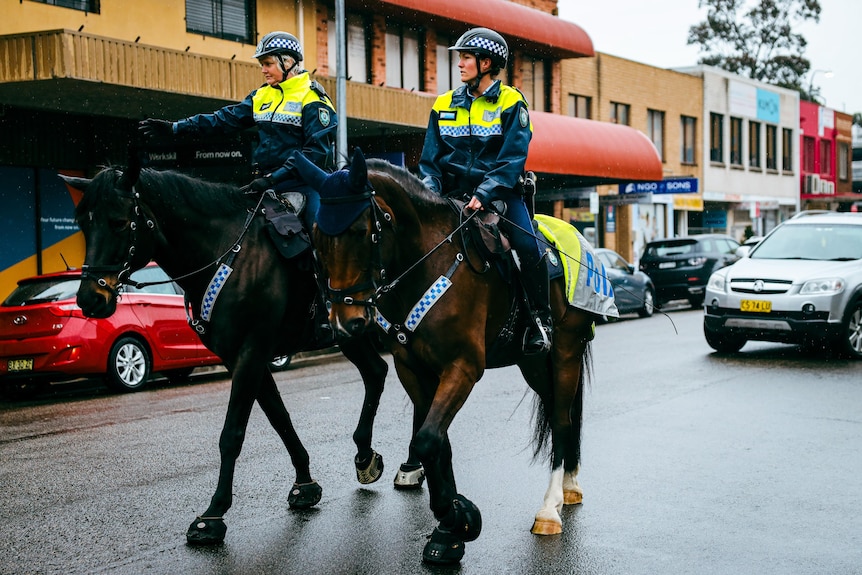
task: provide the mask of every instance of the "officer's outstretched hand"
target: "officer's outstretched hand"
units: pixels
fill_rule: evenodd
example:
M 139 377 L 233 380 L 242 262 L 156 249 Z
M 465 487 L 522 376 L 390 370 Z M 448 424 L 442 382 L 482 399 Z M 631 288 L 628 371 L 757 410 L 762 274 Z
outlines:
M 138 123 L 138 131 L 146 140 L 161 139 L 168 139 L 173 137 L 173 123 L 165 120 L 149 118 Z

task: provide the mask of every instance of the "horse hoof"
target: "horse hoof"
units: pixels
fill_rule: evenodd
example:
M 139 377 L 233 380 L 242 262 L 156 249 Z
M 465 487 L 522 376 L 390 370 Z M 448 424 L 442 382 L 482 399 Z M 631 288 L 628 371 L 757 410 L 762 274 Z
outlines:
M 187 532 L 187 542 L 191 545 L 213 545 L 223 543 L 226 532 L 226 525 L 222 517 L 197 517 L 190 526 Z
M 288 504 L 291 509 L 307 509 L 317 504 L 320 500 L 322 496 L 322 489 L 316 481 L 312 481 L 311 483 L 301 484 L 294 483 L 288 498 Z
M 533 526 L 531 530 L 532 533 L 538 535 L 556 535 L 562 533 L 562 523 L 553 520 L 536 518 Z
M 420 465 L 415 467 L 407 464 L 402 464 L 394 479 L 394 488 L 401 490 L 405 490 L 420 489 L 425 478 L 425 473 L 424 468 Z
M 382 456 L 373 451 L 370 460 L 366 461 L 360 461 L 358 454 L 354 461 L 356 468 L 357 480 L 362 484 L 370 484 L 375 482 L 381 478 L 384 467 Z
M 443 530 L 437 527 L 429 538 L 429 540 L 423 551 L 423 560 L 427 563 L 438 565 L 445 565 L 457 563 L 463 558 L 465 545 L 463 541 L 453 533 Z
M 582 491 L 568 490 L 564 490 L 564 504 L 566 505 L 581 504 L 583 501 L 583 495 Z

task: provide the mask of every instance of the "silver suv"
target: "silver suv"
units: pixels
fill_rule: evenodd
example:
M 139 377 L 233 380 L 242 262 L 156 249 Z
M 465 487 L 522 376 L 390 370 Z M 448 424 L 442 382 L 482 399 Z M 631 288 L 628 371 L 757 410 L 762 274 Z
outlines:
M 854 358 L 862 358 L 862 213 L 802 212 L 778 226 L 753 249 L 749 256 L 711 275 L 705 290 L 704 332 L 707 343 L 719 352 L 737 352 L 750 340 L 770 341 L 798 344 L 811 348 L 829 347 Z

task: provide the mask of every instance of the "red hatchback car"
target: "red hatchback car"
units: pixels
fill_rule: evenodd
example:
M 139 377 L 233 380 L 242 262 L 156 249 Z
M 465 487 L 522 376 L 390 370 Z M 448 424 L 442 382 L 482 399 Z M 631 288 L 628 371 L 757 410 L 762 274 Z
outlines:
M 0 306 L 0 391 L 19 392 L 51 382 L 83 377 L 104 376 L 109 388 L 122 391 L 140 390 L 155 372 L 159 372 L 173 379 L 185 379 L 196 367 L 220 364 L 221 360 L 204 346 L 187 322 L 182 289 L 173 282 L 140 288 L 125 286 L 115 313 L 107 319 L 85 318 L 76 304 L 76 294 L 80 281 L 80 269 L 23 279 Z M 157 265 L 150 265 L 132 275 L 137 282 L 151 282 L 169 280 L 165 272 Z

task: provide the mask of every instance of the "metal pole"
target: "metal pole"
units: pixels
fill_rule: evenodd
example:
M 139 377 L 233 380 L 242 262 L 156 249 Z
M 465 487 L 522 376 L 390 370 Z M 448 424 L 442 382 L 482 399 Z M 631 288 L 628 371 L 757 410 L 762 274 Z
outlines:
M 347 46 L 346 33 L 346 20 L 344 0 L 335 0 L 336 53 L 336 97 L 338 117 L 336 149 L 336 165 L 340 169 L 347 165 L 347 106 L 346 83 Z

